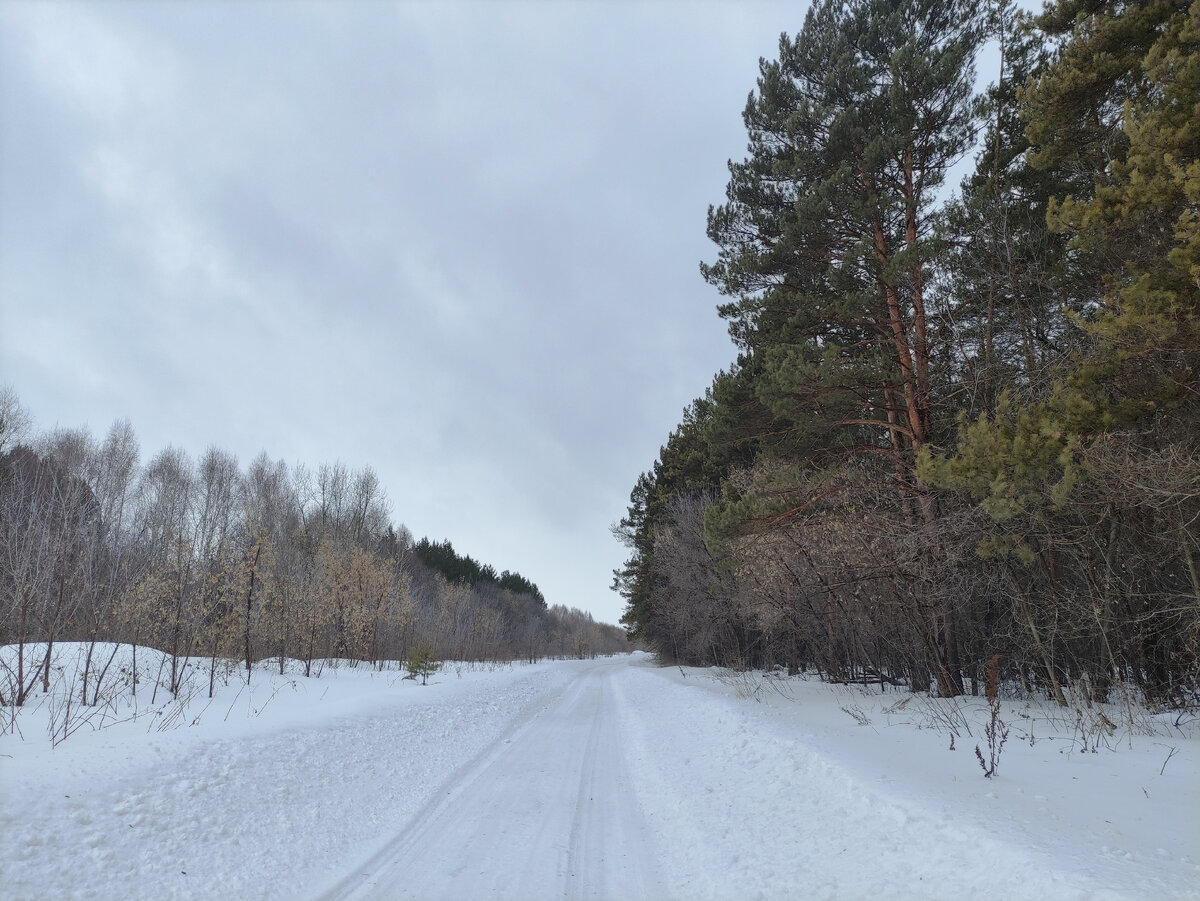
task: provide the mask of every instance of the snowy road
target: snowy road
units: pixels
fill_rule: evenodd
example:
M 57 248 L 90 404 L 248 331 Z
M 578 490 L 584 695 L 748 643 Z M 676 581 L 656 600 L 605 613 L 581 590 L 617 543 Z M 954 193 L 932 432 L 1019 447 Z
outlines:
M 785 701 L 775 710 L 788 718 L 772 722 L 772 706 L 714 690 L 711 676 L 655 667 L 646 657 L 566 663 L 573 677 L 558 683 L 513 722 L 506 736 L 453 775 L 392 839 L 320 897 L 321 901 L 392 901 L 396 899 L 580 899 L 824 899 L 1080 899 L 1172 898 L 1181 883 L 1162 879 L 1167 852 L 1144 847 L 1142 867 L 1131 866 L 1134 809 L 1117 800 L 1089 809 L 1084 796 L 1035 794 L 1030 811 L 1018 782 L 1008 811 L 992 782 L 982 779 L 971 756 L 945 755 L 937 735 L 929 751 L 912 760 L 910 747 L 892 749 L 876 730 L 861 731 L 853 743 L 867 752 L 847 770 L 846 716 L 839 707 L 816 709 Z M 825 753 L 819 722 L 832 711 L 835 742 Z M 1131 819 L 1124 836 L 1111 826 L 1119 815 Z M 1091 844 L 1110 849 L 1099 855 L 1080 852 Z M 1181 872 L 1200 872 L 1184 859 Z
M 1121 736 L 1088 753 L 1080 750 L 1077 728 L 1054 709 L 1009 704 L 1004 717 L 1015 726 L 998 779 L 984 780 L 974 757 L 983 700 L 962 698 L 957 709 L 975 723 L 950 751 L 946 733 L 930 726 L 920 698 L 796 679 L 772 684 L 760 675 L 658 667 L 644 654 L 621 658 L 490 667 L 449 664 L 427 687 L 405 681 L 397 671 L 342 666 L 317 680 L 258 667 L 249 686 L 238 670 L 207 699 L 207 672 L 189 704 L 119 711 L 99 730 L 82 729 L 51 751 L 45 730 L 55 724 L 53 703 L 43 701 L 0 737 L 0 892 L 7 901 L 239 898 L 260 901 L 398 901 L 404 899 L 735 901 L 803 898 L 807 901 L 1010 899 L 1200 901 L 1200 741 L 1163 720 L 1154 734 Z
M 633 791 L 624 754 L 630 743 L 624 723 L 629 712 L 616 675 L 628 667 L 625 661 L 604 660 L 584 669 L 556 700 L 519 722 L 500 744 L 472 763 L 383 850 L 323 897 L 324 901 L 347 899 L 511 898 L 652 899 L 665 896 L 655 865 L 654 840 Z

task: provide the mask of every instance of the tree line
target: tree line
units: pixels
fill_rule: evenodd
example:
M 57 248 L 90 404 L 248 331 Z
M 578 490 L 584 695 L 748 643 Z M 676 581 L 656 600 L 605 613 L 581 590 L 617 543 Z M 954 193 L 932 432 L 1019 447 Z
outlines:
M 628 649 L 621 628 L 595 622 L 590 614 L 560 605 L 548 606 L 538 586 L 520 574 L 496 571 L 454 551 L 449 542 L 416 541 L 404 526 L 391 524 L 385 492 L 370 466 L 354 471 L 339 463 L 310 469 L 260 455 L 243 468 L 229 452 L 211 447 L 197 459 L 170 446 L 142 465 L 138 442 L 129 421 L 117 421 L 100 441 L 83 428 L 32 433 L 32 418 L 11 389 L 0 389 L 0 645 L 18 645 L 16 672 L 6 673 L 0 703 L 20 705 L 39 684 L 47 688 L 54 642 L 125 643 L 164 651 L 171 661 L 164 685 L 178 692 L 186 664 L 207 660 L 214 675 L 220 661 L 241 660 L 247 670 L 263 659 L 303 661 L 306 676 L 330 657 L 374 665 L 405 659 L 418 647 L 438 658 L 468 661 L 535 660 L 549 654 L 583 656 Z
M 1131 688 L 1150 704 L 1195 704 L 1200 688 L 1200 9 L 1193 0 L 1053 0 L 1035 17 L 1006 0 L 814 0 L 798 34 L 781 36 L 778 59 L 764 60 L 744 112 L 749 155 L 730 165 L 726 200 L 708 211 L 708 233 L 718 251 L 701 273 L 719 292 L 738 360 L 693 402 L 631 494 L 629 513 L 614 530 L 631 551 L 613 584 L 626 600 L 625 626 L 666 660 L 743 667 L 811 668 L 834 680 L 895 682 L 952 696 L 978 689 L 995 654 L 1007 682 L 1063 702 Z M 999 55 L 998 75 L 982 95 L 974 95 L 976 57 L 986 45 Z M 955 192 L 946 190 L 953 167 L 970 156 L 974 166 Z
M 414 553 L 426 566 L 440 573 L 452 582 L 464 581 L 473 586 L 482 583 L 493 585 L 521 594 L 528 594 L 545 605 L 544 597 L 537 585 L 519 574 L 506 570 L 498 574 L 492 565 L 480 563 L 468 555 L 461 555 L 455 551 L 450 541 L 432 542 L 427 538 L 423 538 L 413 546 Z

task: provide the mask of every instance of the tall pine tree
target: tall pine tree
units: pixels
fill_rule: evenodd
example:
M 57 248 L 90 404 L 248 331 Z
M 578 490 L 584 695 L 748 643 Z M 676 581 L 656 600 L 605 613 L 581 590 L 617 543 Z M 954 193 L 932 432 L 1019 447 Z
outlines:
M 972 87 L 981 28 L 972 3 L 925 0 L 837 2 L 815 3 L 796 38 L 781 37 L 778 61 L 761 61 L 757 94 L 750 97 L 744 115 L 750 138 L 748 159 L 732 165 L 726 203 L 709 211 L 709 235 L 719 247 L 718 261 L 702 268 L 705 278 L 734 300 L 720 307 L 735 340 L 760 363 L 756 395 L 791 435 L 787 454 L 827 467 L 864 454 L 890 459 L 899 512 L 914 528 L 937 520 L 934 498 L 914 473 L 918 454 L 945 425 L 936 417 L 929 265 L 937 249 L 934 227 L 937 193 L 949 168 L 969 149 L 973 138 Z M 939 689 L 946 694 L 961 691 L 954 661 L 953 610 L 942 608 L 931 614 Z M 802 496 L 791 512 L 800 515 L 811 507 Z M 774 510 L 771 522 L 786 522 L 789 511 Z

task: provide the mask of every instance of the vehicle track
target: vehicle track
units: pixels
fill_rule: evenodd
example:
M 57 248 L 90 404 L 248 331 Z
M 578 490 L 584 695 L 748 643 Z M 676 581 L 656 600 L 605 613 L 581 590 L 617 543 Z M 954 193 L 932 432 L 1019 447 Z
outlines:
M 514 898 L 631 899 L 660 897 L 662 893 L 653 853 L 654 842 L 632 790 L 624 755 L 628 743 L 623 724 L 630 714 L 619 684 L 625 661 L 600 660 L 586 669 L 556 698 L 515 725 L 502 741 L 459 772 L 401 833 L 326 893 L 320 900 Z

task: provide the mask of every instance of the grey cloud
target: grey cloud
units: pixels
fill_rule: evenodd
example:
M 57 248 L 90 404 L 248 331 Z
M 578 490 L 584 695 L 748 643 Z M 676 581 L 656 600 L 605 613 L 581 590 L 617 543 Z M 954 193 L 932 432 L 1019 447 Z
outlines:
M 704 210 L 723 196 L 726 157 L 740 156 L 745 142 L 739 116 L 760 56 L 773 54 L 779 32 L 798 28 L 804 10 L 788 3 L 596 3 L 68 3 L 0 5 L 0 380 L 11 382 L 42 425 L 87 423 L 100 432 L 118 415 L 131 418 L 147 457 L 170 442 L 196 453 L 215 443 L 247 462 L 261 450 L 290 462 L 372 465 L 381 476 L 398 522 L 538 581 L 552 601 L 584 606 L 610 622 L 620 614 L 608 577 L 623 555 L 606 530 L 686 405 L 734 355 L 695 266 L 705 255 Z

